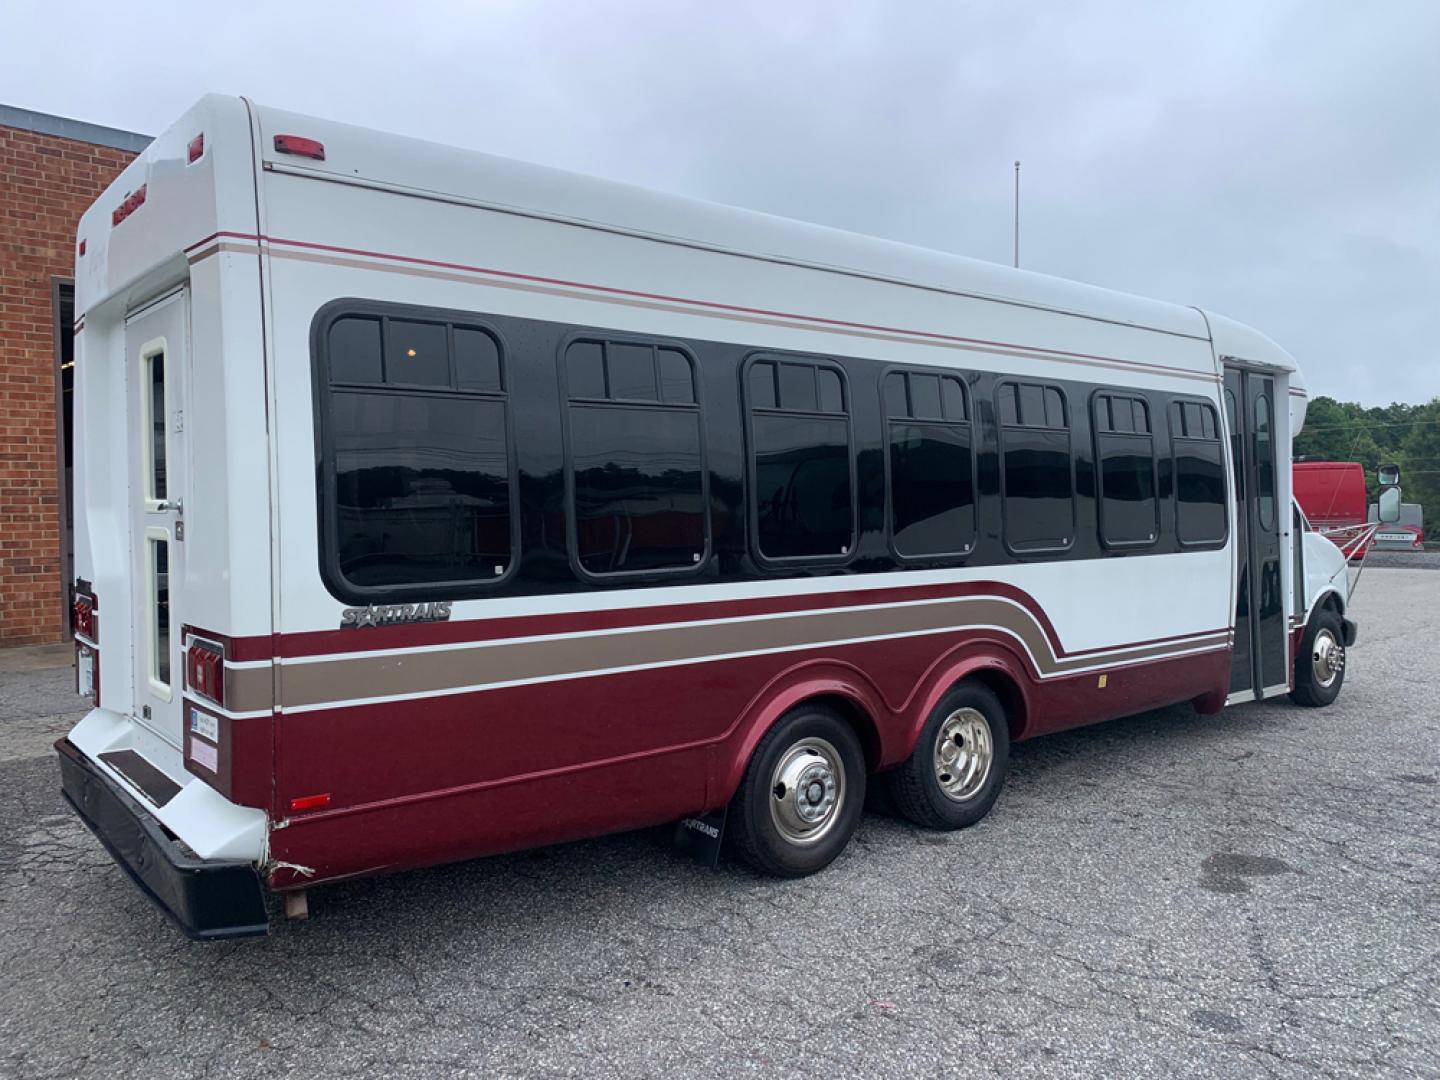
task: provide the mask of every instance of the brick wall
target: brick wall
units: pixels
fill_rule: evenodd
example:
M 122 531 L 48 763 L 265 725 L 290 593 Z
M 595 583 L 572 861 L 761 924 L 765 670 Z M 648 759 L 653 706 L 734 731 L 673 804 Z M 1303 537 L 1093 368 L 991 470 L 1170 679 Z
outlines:
M 68 631 L 61 606 L 64 534 L 62 529 L 57 434 L 53 280 L 73 275 L 75 230 L 80 215 L 134 156 L 132 152 L 0 125 L 0 646 L 59 641 Z

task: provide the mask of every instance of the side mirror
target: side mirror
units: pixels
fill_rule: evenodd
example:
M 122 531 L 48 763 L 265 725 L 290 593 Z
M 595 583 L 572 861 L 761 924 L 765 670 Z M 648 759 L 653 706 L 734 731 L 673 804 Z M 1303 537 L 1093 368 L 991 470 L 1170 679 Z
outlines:
M 1381 487 L 1392 487 L 1400 483 L 1400 468 L 1398 464 L 1385 464 L 1378 467 L 1378 482 Z
M 1399 488 L 1391 486 L 1381 491 L 1378 498 L 1378 521 L 1382 523 L 1393 523 L 1399 521 L 1401 508 L 1401 492 Z

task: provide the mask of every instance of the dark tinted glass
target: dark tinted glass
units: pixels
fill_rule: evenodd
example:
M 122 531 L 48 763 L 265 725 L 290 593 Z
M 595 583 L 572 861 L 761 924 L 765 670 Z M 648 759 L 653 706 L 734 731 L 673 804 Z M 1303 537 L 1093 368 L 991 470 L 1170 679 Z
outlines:
M 392 319 L 388 321 L 389 337 L 385 366 L 387 382 L 393 384 L 440 386 L 451 386 L 448 349 L 448 328 L 443 324 L 427 323 Z
M 336 541 L 341 575 L 353 585 L 363 587 L 494 578 L 504 571 L 510 560 L 510 523 L 504 404 L 475 398 L 335 391 L 330 394 L 337 494 Z
M 1015 551 L 1058 549 L 1068 547 L 1074 536 L 1074 514 L 1069 432 L 1015 427 L 1003 431 L 1003 467 L 1005 534 L 1008 546 Z
M 1142 435 L 1102 435 L 1096 438 L 1099 460 L 1101 504 L 1100 509 L 1101 538 L 1109 546 L 1135 546 L 1153 543 L 1157 537 L 1157 507 L 1152 438 Z M 1116 410 L 1130 419 L 1134 416 L 1129 399 L 1117 398 L 1113 403 Z
M 902 372 L 893 372 L 886 376 L 884 383 L 884 392 L 885 412 L 888 417 L 901 418 L 910 416 L 906 388 L 906 375 Z
M 1044 388 L 1035 384 L 1022 384 L 1018 386 L 1020 401 L 1020 422 L 1027 425 L 1042 426 L 1046 424 L 1044 393 Z
M 778 401 L 775 385 L 775 365 L 768 362 L 760 362 L 752 365 L 749 372 L 749 387 L 750 403 L 752 408 L 776 408 Z
M 1186 544 L 1219 543 L 1225 539 L 1226 523 L 1225 494 L 1221 441 L 1178 440 L 1175 445 L 1175 481 L 1178 540 Z
M 940 377 L 936 375 L 913 373 L 909 375 L 910 381 L 910 396 L 911 416 L 918 419 L 939 419 L 943 417 L 941 401 Z
M 457 327 L 453 329 L 457 385 L 462 389 L 495 393 L 502 392 L 499 349 L 495 339 L 484 331 L 462 327 Z
M 381 324 L 378 319 L 353 317 L 337 319 L 330 327 L 328 346 L 329 375 L 332 382 L 377 383 L 383 380 L 381 344 Z
M 651 346 L 626 343 L 607 342 L 605 346 L 609 379 L 609 398 L 617 399 L 656 401 L 658 397 L 656 388 L 654 351 Z
M 1151 434 L 1148 405 L 1140 399 L 1132 399 L 1131 406 L 1133 413 L 1133 429 L 1138 433 Z
M 688 410 L 572 406 L 570 413 L 577 550 L 580 563 L 589 573 L 602 574 L 693 567 L 702 561 L 705 548 L 705 522 L 702 484 L 699 413 Z
M 816 375 L 819 407 L 822 412 L 840 413 L 845 411 L 843 390 L 841 378 L 838 372 L 831 368 L 816 368 Z
M 890 425 L 889 461 L 891 492 L 891 531 L 896 551 L 909 556 L 957 553 L 968 550 L 976 538 L 969 427 L 965 426 L 898 422 Z
M 815 381 L 815 367 L 808 365 L 781 363 L 779 367 L 780 405 L 783 409 L 815 412 L 818 408 L 818 402 Z
M 952 377 L 945 377 L 942 381 L 942 392 L 944 416 L 947 420 L 959 421 L 968 419 L 968 411 L 966 407 L 965 394 L 960 380 Z
M 161 352 L 149 357 L 149 407 L 151 451 L 150 460 L 150 495 L 155 500 L 165 500 L 167 496 L 167 419 L 165 385 L 165 354 Z
M 1011 383 L 1002 385 L 997 392 L 997 399 L 1001 424 L 1006 425 L 1019 424 L 1019 387 L 1015 384 Z
M 1237 421 L 1237 403 L 1235 395 L 1230 389 L 1225 390 L 1225 404 L 1228 426 L 1231 435 L 1232 473 L 1237 502 L 1243 504 L 1245 497 L 1244 477 L 1245 473 L 1242 440 Z
M 1254 409 L 1255 421 L 1255 466 L 1259 525 L 1262 530 L 1272 530 L 1275 525 L 1275 470 L 1271 423 L 1271 408 L 1268 396 L 1262 394 L 1255 399 Z
M 677 350 L 661 348 L 658 353 L 659 358 L 662 400 L 667 403 L 676 403 L 689 404 L 695 402 L 694 379 L 689 358 Z
M 150 570 L 152 577 L 154 604 L 152 615 L 153 623 L 153 639 L 151 643 L 151 674 L 158 682 L 169 685 L 171 669 L 171 641 L 169 595 L 168 540 L 153 538 L 149 540 L 152 559 Z
M 1064 427 L 1068 425 L 1063 395 L 1058 389 L 1046 387 L 1045 392 L 1045 414 L 1044 423 L 1051 427 Z M 1031 422 L 1027 416 L 1026 423 Z
M 568 382 L 568 393 L 571 398 L 602 398 L 606 397 L 604 368 L 603 347 L 597 342 L 580 341 L 571 344 L 567 350 Z
M 842 418 L 804 418 L 758 415 L 751 417 L 755 454 L 755 499 L 759 550 L 769 558 L 844 556 L 849 553 L 853 540 L 853 499 L 848 438 L 848 421 Z

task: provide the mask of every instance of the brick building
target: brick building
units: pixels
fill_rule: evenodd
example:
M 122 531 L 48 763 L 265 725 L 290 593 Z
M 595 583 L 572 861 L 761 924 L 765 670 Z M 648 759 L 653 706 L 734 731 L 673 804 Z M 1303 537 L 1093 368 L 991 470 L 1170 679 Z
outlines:
M 80 216 L 127 163 L 151 141 L 145 136 L 0 105 L 0 646 L 58 641 L 68 633 L 71 535 L 69 497 L 70 440 L 67 422 L 70 409 L 75 228 Z

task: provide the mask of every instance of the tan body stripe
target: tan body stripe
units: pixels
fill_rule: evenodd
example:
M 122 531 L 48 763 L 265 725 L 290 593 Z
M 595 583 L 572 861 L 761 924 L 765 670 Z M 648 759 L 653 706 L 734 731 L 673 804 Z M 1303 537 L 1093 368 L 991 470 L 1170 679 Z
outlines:
M 1043 678 L 1093 667 L 1108 667 L 1228 644 L 1228 631 L 1217 631 L 1184 641 L 1136 646 L 1102 656 L 1057 657 L 1045 632 L 1032 614 L 1011 602 L 985 597 L 967 597 L 934 602 L 846 611 L 820 612 L 702 624 L 688 624 L 511 642 L 499 641 L 467 646 L 281 663 L 278 682 L 281 708 L 316 707 L 330 702 L 454 692 L 516 682 L 575 678 L 616 669 L 717 660 L 765 651 L 793 651 L 872 638 L 996 627 L 1018 638 Z M 227 675 L 227 707 L 241 712 L 272 708 L 272 670 L 267 666 L 230 669 Z

